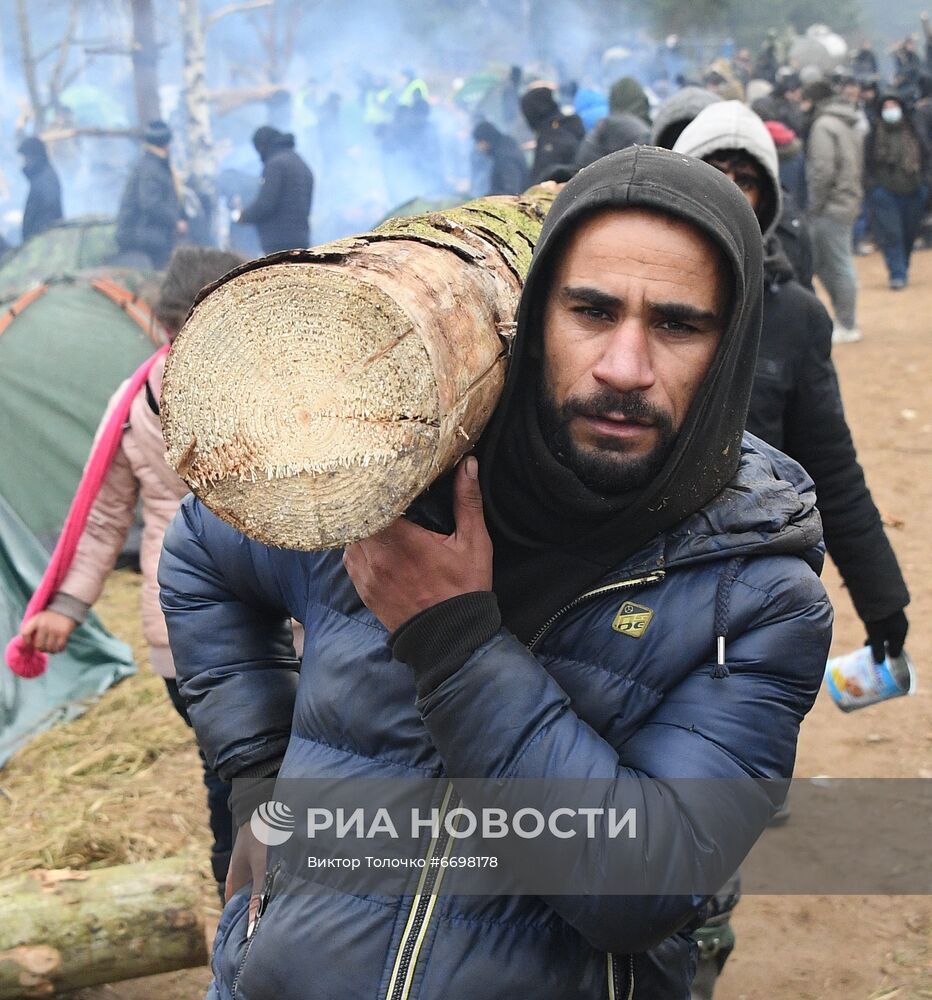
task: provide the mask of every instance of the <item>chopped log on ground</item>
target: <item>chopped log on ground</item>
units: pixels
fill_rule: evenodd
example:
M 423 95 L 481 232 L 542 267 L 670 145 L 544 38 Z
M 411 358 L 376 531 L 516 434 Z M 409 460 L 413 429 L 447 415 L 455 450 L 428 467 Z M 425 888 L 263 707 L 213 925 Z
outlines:
M 185 859 L 167 859 L 95 870 L 37 870 L 0 882 L 0 999 L 35 997 L 206 964 L 207 954 L 199 878 Z
M 443 212 L 386 222 L 373 232 L 308 250 L 288 251 L 243 265 L 201 297 L 172 348 L 162 386 L 162 418 L 169 462 L 211 510 L 244 533 L 267 544 L 306 550 L 340 546 L 376 533 L 396 519 L 421 492 L 471 448 L 491 415 L 501 392 L 517 304 L 543 220 L 558 189 L 554 185 L 533 189 L 521 198 L 491 197 Z

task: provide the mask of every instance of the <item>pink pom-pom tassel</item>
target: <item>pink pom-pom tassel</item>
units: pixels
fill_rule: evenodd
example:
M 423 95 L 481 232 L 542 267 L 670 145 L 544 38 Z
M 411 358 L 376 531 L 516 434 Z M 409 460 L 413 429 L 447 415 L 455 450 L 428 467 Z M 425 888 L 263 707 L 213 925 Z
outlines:
M 6 646 L 5 657 L 8 666 L 17 675 L 24 678 L 33 678 L 39 676 L 45 672 L 48 661 L 48 655 L 23 642 L 22 636 L 15 635 Z

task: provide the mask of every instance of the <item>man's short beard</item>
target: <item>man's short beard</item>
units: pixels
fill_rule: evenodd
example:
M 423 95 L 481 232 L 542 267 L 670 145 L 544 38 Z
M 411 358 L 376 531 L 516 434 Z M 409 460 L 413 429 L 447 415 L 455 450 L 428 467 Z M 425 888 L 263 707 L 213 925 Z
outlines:
M 651 482 L 660 471 L 671 451 L 677 435 L 677 431 L 669 414 L 648 402 L 640 392 L 618 393 L 606 387 L 586 399 L 569 399 L 561 406 L 557 406 L 542 378 L 538 387 L 538 411 L 541 429 L 546 445 L 557 460 L 571 470 L 583 484 L 601 495 L 611 496 L 642 488 Z M 625 455 L 626 442 L 608 440 L 604 446 L 583 448 L 576 444 L 570 430 L 570 422 L 577 416 L 598 417 L 621 413 L 628 417 L 651 421 L 657 433 L 657 441 L 653 449 L 645 455 Z

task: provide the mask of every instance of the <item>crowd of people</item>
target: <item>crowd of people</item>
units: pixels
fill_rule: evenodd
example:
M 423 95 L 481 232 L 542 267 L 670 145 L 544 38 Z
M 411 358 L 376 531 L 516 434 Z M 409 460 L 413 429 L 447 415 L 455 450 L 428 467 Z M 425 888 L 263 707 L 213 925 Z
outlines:
M 298 567 L 290 556 L 264 555 L 189 498 L 169 537 L 160 583 L 173 644 L 186 650 L 180 695 L 162 616 L 147 608 L 154 661 L 186 721 L 189 709 L 203 746 L 215 844 L 214 875 L 232 898 L 258 869 L 251 858 L 230 865 L 232 819 L 224 804 L 228 780 L 277 774 L 292 735 L 291 638 L 268 632 L 232 577 L 248 563 L 263 612 L 318 624 L 328 613 L 341 622 L 318 673 L 317 707 L 294 715 L 302 727 L 288 765 L 320 769 L 322 757 L 375 719 L 389 737 L 377 754 L 368 743 L 349 748 L 375 774 L 388 755 L 406 767 L 432 766 L 439 746 L 445 762 L 494 773 L 505 761 L 546 764 L 557 777 L 564 761 L 670 773 L 671 753 L 707 774 L 792 773 L 796 727 L 816 696 L 827 651 L 830 612 L 813 570 L 821 560 L 811 498 L 814 484 L 826 547 L 841 572 L 877 663 L 904 648 L 909 593 L 856 456 L 831 358 L 832 344 L 860 341 L 854 256 L 873 242 L 885 258 L 891 291 L 905 289 L 927 207 L 932 165 L 932 61 L 909 40 L 896 48 L 893 78 L 882 79 L 869 43 L 833 72 L 782 64 L 773 37 L 755 59 L 744 49 L 690 76 L 642 82 L 624 75 L 603 91 L 512 73 L 472 122 L 471 195 L 519 194 L 534 183 L 566 183 L 545 228 L 525 290 L 508 388 L 479 451 L 481 473 L 467 459 L 456 479 L 457 512 L 479 552 L 468 571 L 445 564 L 425 539 L 393 538 L 391 574 L 368 542 Z M 635 564 L 636 544 L 663 537 L 665 573 L 680 560 L 690 590 L 718 606 L 724 576 L 741 628 L 714 633 L 732 652 L 735 717 L 707 716 L 707 678 L 729 678 L 724 653 L 709 667 L 706 633 L 690 625 L 672 649 L 658 629 L 643 646 L 686 665 L 674 677 L 640 662 L 637 685 L 669 699 L 668 718 L 652 726 L 653 700 L 614 746 L 596 704 L 629 704 L 629 692 L 604 670 L 593 618 L 571 618 L 547 638 L 560 685 L 581 705 L 582 722 L 567 709 L 566 696 L 523 645 L 501 635 L 502 622 L 521 638 L 531 610 L 545 615 L 592 581 Z M 158 367 L 134 403 L 137 413 L 89 522 L 78 560 L 47 609 L 23 625 L 23 637 L 40 649 L 59 651 L 95 599 L 120 547 L 139 493 L 157 508 L 155 548 L 186 492 L 177 475 L 143 451 L 158 438 Z M 693 997 L 708 997 L 734 943 L 727 921 L 739 893 L 734 880 L 681 932 L 651 937 L 638 920 L 681 929 L 687 916 L 673 894 L 655 911 L 622 913 L 587 885 L 585 907 L 556 901 L 552 911 L 584 937 L 630 953 L 629 933 L 643 948 L 612 984 L 617 996 L 682 996 L 693 947 L 700 956 Z M 238 258 L 215 251 L 177 249 L 191 234 L 171 169 L 172 129 L 153 120 L 121 199 L 116 237 L 123 262 L 168 271 L 163 301 L 184 275 L 188 282 L 166 323 L 173 335 L 199 284 L 234 265 Z M 290 134 L 265 125 L 252 135 L 263 178 L 254 200 L 228 202 L 231 224 L 255 227 L 263 254 L 309 245 L 314 176 Z M 441 185 L 428 85 L 411 70 L 398 90 L 370 79 L 359 104 L 388 165 L 400 163 L 433 196 Z M 495 906 L 462 915 L 462 925 L 488 930 L 492 944 L 470 932 L 460 972 L 477 977 L 470 996 L 497 996 L 488 978 L 504 945 L 532 968 L 546 959 L 520 927 L 542 920 L 550 956 L 573 968 L 585 948 L 546 915 Z M 23 220 L 24 240 L 62 218 L 60 187 L 41 139 L 28 138 L 20 146 L 31 187 Z M 683 304 L 634 331 L 617 315 L 659 294 L 645 261 L 678 272 Z M 414 675 L 380 676 L 357 705 L 342 698 L 339 677 L 364 662 L 386 670 L 386 629 L 394 658 L 411 666 Z M 689 341 L 704 359 L 690 374 L 688 393 L 669 371 L 649 371 L 647 341 L 660 337 L 671 357 Z M 755 510 L 724 512 L 715 499 L 733 481 L 765 507 L 775 498 L 797 513 L 764 531 Z M 624 465 L 614 444 L 592 459 L 611 435 L 638 440 L 664 428 L 670 435 L 636 467 Z M 313 920 L 296 930 L 325 980 L 342 967 L 328 941 L 314 937 Z M 256 961 L 269 974 L 299 960 L 268 943 L 256 950 L 250 986 L 260 990 Z M 610 335 L 631 338 L 625 355 L 582 358 L 573 353 Z M 672 581 L 650 590 L 655 605 L 682 619 L 685 599 Z M 597 262 L 636 243 L 646 256 L 624 261 L 617 289 Z M 409 592 L 439 580 L 424 602 L 385 600 L 404 570 Z M 699 556 L 682 540 L 694 515 L 715 543 Z M 367 920 L 377 938 L 383 913 L 331 913 L 338 928 Z M 572 666 L 559 673 L 561 649 L 600 677 L 595 695 Z M 248 892 L 224 917 L 223 932 L 254 917 Z M 357 974 L 379 979 L 383 955 L 376 949 L 359 960 Z M 537 718 L 545 702 L 553 718 L 536 732 L 513 725 L 518 715 Z M 498 649 L 496 697 L 482 674 L 491 643 Z M 239 641 L 253 658 L 230 671 L 221 659 Z M 339 131 L 340 102 L 331 100 L 319 128 Z M 338 581 L 327 595 L 307 595 L 314 576 Z M 542 974 L 536 996 L 557 996 L 556 975 Z M 144 562 L 150 604 L 158 587 L 152 555 Z M 829 293 L 834 319 L 812 291 L 816 275 Z M 579 370 L 595 385 L 591 397 L 574 397 Z M 763 330 L 756 360 L 748 331 L 760 316 Z M 569 285 L 569 273 L 588 276 L 599 291 Z M 754 596 L 767 592 L 781 606 L 763 611 Z M 660 481 L 671 505 L 651 506 Z M 609 934 L 588 933 L 601 919 L 616 928 Z M 738 394 L 749 400 L 748 411 L 725 403 Z M 221 955 L 214 969 L 221 981 L 229 972 Z M 481 752 L 466 736 L 486 732 Z M 785 649 L 803 650 L 789 670 Z
M 613 151 L 647 142 L 669 147 L 676 141 L 677 130 L 708 102 L 733 99 L 746 103 L 764 122 L 776 145 L 785 204 L 778 227 L 790 233 L 798 276 L 807 287 L 816 273 L 829 293 L 835 317 L 833 342 L 853 342 L 862 338 L 856 315 L 857 284 L 852 254 L 870 252 L 871 240 L 884 254 L 892 290 L 901 290 L 908 284 L 910 259 L 927 215 L 932 158 L 932 65 L 920 59 L 909 41 L 898 48 L 895 76 L 887 82 L 880 79 L 870 46 L 861 46 L 851 66 L 841 67 L 827 77 L 788 66 L 768 66 L 765 58 L 755 68 L 770 77 L 751 76 L 747 54 L 739 52 L 732 63 L 719 59 L 694 81 L 682 80 L 683 86 L 652 109 L 645 89 L 632 77 L 621 78 L 610 87 L 607 113 L 587 131 L 578 112 L 558 106 L 552 89 L 540 85 L 525 92 L 520 102 L 526 120 L 536 137 L 529 181 L 567 180 L 574 172 Z M 488 193 L 520 193 L 520 185 L 502 186 L 502 165 L 511 152 L 503 137 L 482 151 L 491 157 L 496 184 L 488 186 Z M 487 123 L 476 127 L 484 136 Z
M 301 108 L 299 137 L 267 125 L 256 130 L 252 140 L 262 166 L 261 187 L 222 169 L 217 184 L 221 205 L 188 190 L 171 168 L 172 129 L 163 122 L 151 122 L 145 131 L 143 153 L 127 180 L 119 206 L 117 240 L 124 261 L 163 268 L 177 242 L 216 243 L 219 216 L 229 227 L 225 243 L 245 256 L 309 244 L 314 175 L 295 146 L 312 148 L 328 205 L 316 205 L 325 240 L 365 229 L 409 198 L 452 200 L 489 194 L 515 194 L 544 179 L 566 181 L 575 171 L 609 153 L 641 142 L 670 146 L 676 137 L 666 124 L 713 98 L 743 100 L 764 120 L 778 148 L 781 181 L 787 194 L 785 216 L 794 220 L 797 240 L 832 299 L 835 343 L 860 339 L 853 254 L 879 248 L 886 262 L 891 290 L 907 286 L 911 253 L 923 233 L 932 167 L 932 66 L 910 37 L 892 49 L 890 76 L 883 78 L 871 43 L 867 40 L 833 71 L 782 64 L 774 32 L 754 59 L 746 48 L 690 74 L 675 56 L 679 42 L 673 35 L 661 49 L 647 83 L 625 75 L 603 86 L 537 78 L 517 66 L 472 107 L 472 126 L 462 112 L 453 120 L 451 99 L 433 97 L 424 80 L 408 69 L 396 79 L 363 74 L 353 101 L 332 90 L 315 103 L 303 92 L 292 102 Z M 24 240 L 62 218 L 61 186 L 42 139 L 30 136 L 19 145 L 30 190 L 21 221 Z M 381 188 L 381 199 L 368 216 L 338 203 L 346 192 L 333 178 L 351 174 L 362 188 Z M 466 124 L 473 141 L 466 180 L 449 166 L 450 121 L 460 137 Z M 924 19 L 927 50 L 932 30 Z M 808 264 L 799 276 L 809 284 Z

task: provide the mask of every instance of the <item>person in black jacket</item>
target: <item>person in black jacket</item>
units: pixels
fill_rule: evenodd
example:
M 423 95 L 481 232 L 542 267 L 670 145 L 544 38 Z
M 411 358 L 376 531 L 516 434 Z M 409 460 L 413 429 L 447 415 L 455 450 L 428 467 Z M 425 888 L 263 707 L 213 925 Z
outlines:
M 814 273 L 811 235 L 804 215 L 791 193 L 784 186 L 782 190 L 783 200 L 783 207 L 775 229 L 775 234 L 791 267 L 794 278 L 801 286 L 809 291 L 814 293 L 813 280 Z
M 757 115 L 738 101 L 709 105 L 682 133 L 673 150 L 703 160 L 732 178 L 758 216 L 765 247 L 762 329 L 746 429 L 799 462 L 814 480 L 826 548 L 838 567 L 865 628 L 875 661 L 900 654 L 909 626 L 904 610 L 910 598 L 899 566 L 867 486 L 844 414 L 837 376 L 831 359 L 832 320 L 818 298 L 798 282 L 775 233 L 783 209 L 777 151 L 770 133 Z M 697 933 L 701 957 L 691 1000 L 710 1000 L 716 980 L 735 942 L 727 918 L 739 895 L 731 885 L 719 895 L 721 913 Z M 706 948 L 714 940 L 716 951 Z
M 909 625 L 904 610 L 910 599 L 906 584 L 868 488 L 844 414 L 837 376 L 830 356 L 832 320 L 816 296 L 799 285 L 777 243 L 772 243 L 765 264 L 764 322 L 747 429 L 797 459 L 814 478 L 824 527 L 826 546 L 844 580 L 856 610 L 864 624 L 876 662 L 901 651 Z
M 562 115 L 550 87 L 539 86 L 527 91 L 521 99 L 521 108 L 528 125 L 538 135 L 530 181 L 535 184 L 547 179 L 554 168 L 572 166 L 585 133 L 584 125 L 578 115 Z
M 778 121 L 791 130 L 801 139 L 805 139 L 806 131 L 806 117 L 801 107 L 802 95 L 802 84 L 798 75 L 793 70 L 781 69 L 777 75 L 773 91 L 768 95 L 753 102 L 753 110 L 765 121 Z
M 234 211 L 232 218 L 234 222 L 255 225 L 265 255 L 278 251 L 310 246 L 310 217 L 314 180 L 311 170 L 295 149 L 295 135 L 281 132 L 270 126 L 262 126 L 254 133 L 252 141 L 263 163 L 262 186 L 256 199 L 242 211 Z
M 909 624 L 903 610 L 909 601 L 908 590 L 864 478 L 844 414 L 836 373 L 830 356 L 832 321 L 818 298 L 799 284 L 774 232 L 781 210 L 782 195 L 778 178 L 776 150 L 767 129 L 745 123 L 730 137 L 716 140 L 724 144 L 720 150 L 703 149 L 696 144 L 697 137 L 716 134 L 708 120 L 722 113 L 722 104 L 704 110 L 678 140 L 675 151 L 696 155 L 734 177 L 758 214 L 767 252 L 762 334 L 747 429 L 800 462 L 815 482 L 827 549 L 843 577 L 856 610 L 866 629 L 875 659 L 882 662 L 887 648 L 894 657 L 901 651 Z M 734 154 L 742 155 L 739 169 Z
M 852 64 L 853 69 L 856 76 L 859 80 L 865 78 L 875 76 L 878 72 L 878 62 L 870 39 L 864 39 L 854 57 Z
M 515 195 L 523 193 L 528 188 L 528 167 L 523 153 L 515 140 L 499 131 L 493 124 L 487 121 L 481 121 L 475 127 L 472 134 L 477 150 L 487 156 L 491 162 L 491 167 L 487 191 L 476 193 L 480 195 Z
M 48 158 L 45 143 L 37 137 L 28 137 L 19 144 L 18 151 L 24 158 L 22 170 L 29 181 L 30 187 L 23 214 L 22 229 L 22 238 L 24 242 L 31 237 L 43 231 L 56 222 L 62 219 L 61 190 L 59 178 Z
M 170 163 L 169 148 L 173 134 L 165 121 L 155 120 L 150 122 L 145 133 L 143 154 L 131 173 L 123 192 L 117 216 L 116 241 L 121 254 L 141 257 L 143 264 L 160 270 L 166 267 L 179 235 L 187 230 Z
M 907 35 L 892 51 L 894 66 L 894 77 L 893 82 L 895 87 L 904 91 L 909 91 L 916 87 L 923 68 L 923 61 L 916 48 L 916 42 L 912 35 Z

